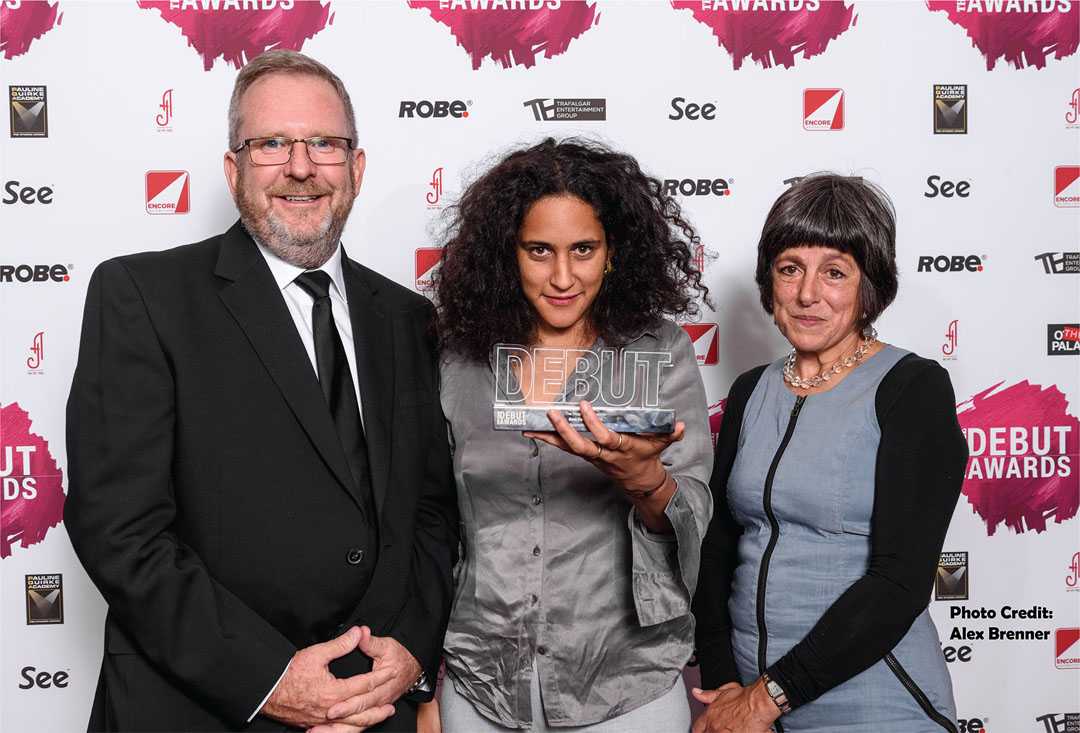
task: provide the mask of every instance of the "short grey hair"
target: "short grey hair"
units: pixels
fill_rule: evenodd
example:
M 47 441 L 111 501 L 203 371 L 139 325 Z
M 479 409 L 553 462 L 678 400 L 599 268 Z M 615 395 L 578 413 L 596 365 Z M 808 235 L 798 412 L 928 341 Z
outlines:
M 244 66 L 236 78 L 228 110 L 228 144 L 230 150 L 235 150 L 242 142 L 239 136 L 242 121 L 240 115 L 240 102 L 244 94 L 255 81 L 270 74 L 280 73 L 312 76 L 326 81 L 333 87 L 343 104 L 346 118 L 347 134 L 356 146 L 357 138 L 354 108 L 348 93 L 342 81 L 325 65 L 299 52 L 288 50 L 271 50 L 257 56 Z

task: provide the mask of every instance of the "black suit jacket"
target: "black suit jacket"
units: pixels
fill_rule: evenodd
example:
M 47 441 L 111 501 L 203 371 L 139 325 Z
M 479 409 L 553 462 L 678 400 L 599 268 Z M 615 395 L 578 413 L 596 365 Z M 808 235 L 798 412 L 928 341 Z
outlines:
M 445 425 L 438 398 L 438 374 L 428 301 L 347 258 L 343 261 L 379 530 L 378 562 L 365 585 L 347 557 L 365 533 L 349 470 L 316 375 L 265 260 L 239 223 L 221 236 L 171 250 L 120 257 L 99 265 L 89 284 L 79 357 L 68 405 L 69 492 L 64 519 L 76 552 L 109 606 L 105 629 L 105 653 L 90 723 L 91 730 L 282 730 L 284 726 L 263 717 L 245 722 L 271 689 L 296 649 L 327 640 L 357 623 L 401 641 L 434 680 L 451 600 L 458 522 Z M 415 703 L 400 701 L 397 712 L 379 730 L 414 730 Z M 355 651 L 331 667 L 341 677 L 370 670 L 371 660 Z

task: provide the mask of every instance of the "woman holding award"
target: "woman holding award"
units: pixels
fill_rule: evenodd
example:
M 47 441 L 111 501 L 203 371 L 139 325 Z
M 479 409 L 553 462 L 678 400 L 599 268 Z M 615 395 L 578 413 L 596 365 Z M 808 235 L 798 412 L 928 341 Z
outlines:
M 575 727 L 580 731 L 687 731 L 691 720 L 680 672 L 692 653 L 691 590 L 696 587 L 701 541 L 711 513 L 708 479 L 712 455 L 704 392 L 692 346 L 684 331 L 665 317 L 695 311 L 694 294 L 707 294 L 691 256 L 697 236 L 656 180 L 646 176 L 633 158 L 588 141 L 547 141 L 509 154 L 467 188 L 453 214 L 436 286 L 443 359 L 441 397 L 451 434 L 464 546 L 444 652 L 447 675 L 441 698 L 442 728 L 448 733 Z M 558 411 L 549 412 L 553 432 L 493 430 L 494 346 L 501 343 L 536 348 L 671 354 L 659 388 L 660 407 L 673 409 L 678 420 L 669 434 L 617 433 L 602 425 L 588 403 L 579 403 L 587 433 L 576 432 Z M 567 358 L 556 375 L 538 376 L 538 360 L 524 359 L 513 374 L 529 406 L 561 401 L 572 392 L 578 361 Z
M 740 375 L 729 392 L 711 483 L 716 509 L 705 543 L 695 611 L 703 687 L 693 694 L 709 706 L 694 724 L 694 733 L 741 731 L 922 733 L 957 731 L 950 679 L 927 604 L 942 545 L 963 480 L 968 450 L 957 421 L 950 377 L 938 364 L 877 340 L 872 324 L 897 294 L 893 206 L 880 190 L 858 178 L 816 174 L 801 180 L 779 197 L 768 214 L 758 246 L 757 280 L 763 305 L 794 349 L 789 356 Z

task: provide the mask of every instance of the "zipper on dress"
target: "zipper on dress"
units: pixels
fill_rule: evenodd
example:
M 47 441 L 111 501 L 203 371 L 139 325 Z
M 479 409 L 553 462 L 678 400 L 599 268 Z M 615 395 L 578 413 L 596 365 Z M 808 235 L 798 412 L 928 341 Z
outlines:
M 793 434 L 799 414 L 806 399 L 806 396 L 798 396 L 794 404 L 784 436 L 772 460 L 765 482 L 763 494 L 763 508 L 770 525 L 770 537 L 762 557 L 758 578 L 757 595 L 758 657 L 759 674 L 764 673 L 766 667 L 767 643 L 767 631 L 765 613 L 765 598 L 770 559 L 778 539 L 779 525 L 771 507 L 772 484 L 780 461 Z M 773 724 L 777 733 L 783 733 L 783 724 L 778 720 Z
M 884 657 L 886 663 L 901 683 L 908 691 L 930 719 L 951 733 L 957 733 L 957 727 L 937 710 L 933 706 L 924 693 L 891 652 Z

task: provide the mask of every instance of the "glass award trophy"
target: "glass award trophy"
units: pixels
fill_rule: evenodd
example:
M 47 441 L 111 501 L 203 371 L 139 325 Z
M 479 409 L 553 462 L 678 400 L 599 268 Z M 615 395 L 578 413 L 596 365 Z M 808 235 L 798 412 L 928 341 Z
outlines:
M 559 410 L 573 428 L 581 432 L 588 432 L 581 417 L 579 402 L 585 400 L 591 403 L 602 423 L 613 432 L 666 434 L 674 432 L 675 412 L 660 405 L 660 393 L 664 372 L 673 365 L 671 353 L 604 348 L 584 349 L 532 348 L 510 344 L 497 344 L 493 350 L 495 378 L 493 409 L 493 427 L 497 430 L 532 431 L 550 431 L 555 430 L 547 414 L 550 409 Z M 558 394 L 556 400 L 544 401 L 529 397 Z

